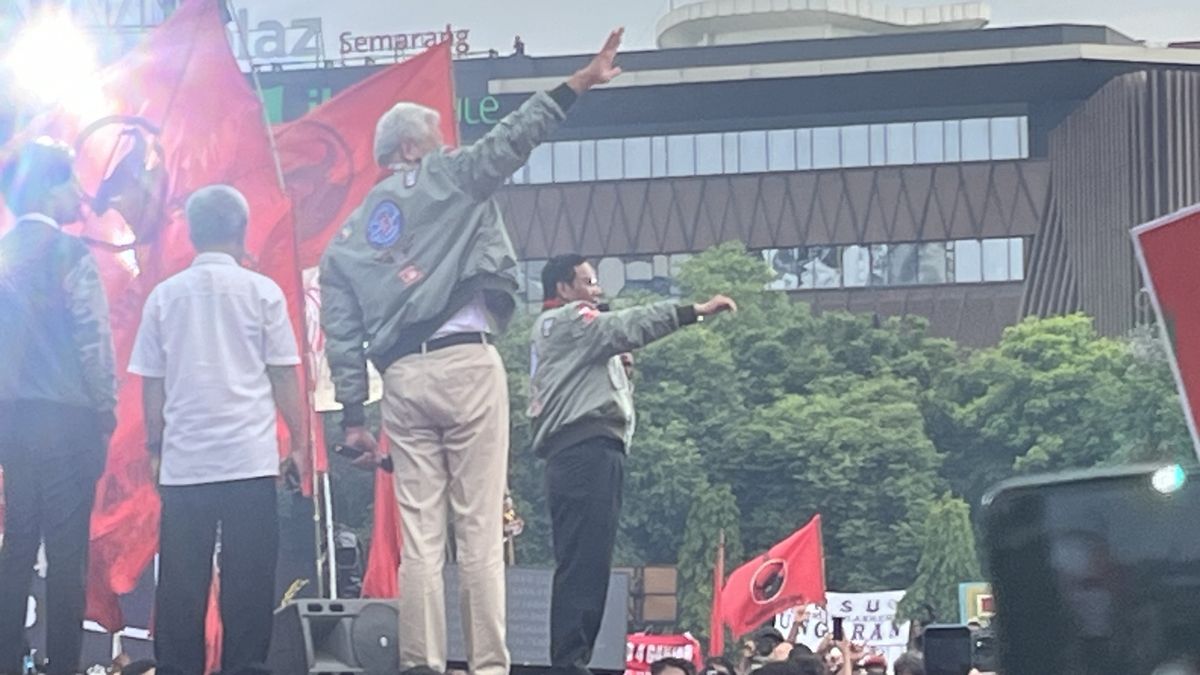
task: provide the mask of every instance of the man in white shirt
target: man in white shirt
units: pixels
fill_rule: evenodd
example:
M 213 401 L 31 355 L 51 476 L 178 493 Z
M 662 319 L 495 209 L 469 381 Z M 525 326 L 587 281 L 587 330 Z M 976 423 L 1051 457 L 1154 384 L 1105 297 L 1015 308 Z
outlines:
M 148 447 L 158 475 L 162 505 L 159 574 L 155 611 L 155 651 L 159 667 L 186 675 L 203 675 L 205 662 L 204 627 L 215 539 L 220 531 L 221 611 L 223 629 L 222 669 L 229 672 L 266 660 L 270 639 L 278 539 L 275 484 L 282 471 L 304 471 L 307 437 L 296 369 L 300 360 L 283 293 L 272 280 L 239 266 L 249 214 L 245 198 L 233 188 L 217 184 L 193 193 L 186 206 L 191 239 L 198 253 L 191 267 L 159 284 L 148 297 L 128 370 L 142 376 Z M 290 457 L 281 464 L 277 447 L 276 408 L 282 413 L 292 440 Z

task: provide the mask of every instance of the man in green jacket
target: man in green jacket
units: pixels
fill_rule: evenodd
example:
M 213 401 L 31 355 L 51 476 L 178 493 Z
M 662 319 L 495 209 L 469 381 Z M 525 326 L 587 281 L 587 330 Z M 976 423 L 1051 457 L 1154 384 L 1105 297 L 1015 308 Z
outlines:
M 399 103 L 378 121 L 375 140 L 376 163 L 393 173 L 375 186 L 328 248 L 321 263 L 322 323 L 336 397 L 343 407 L 346 444 L 365 451 L 365 463 L 379 463 L 376 446 L 364 426 L 363 404 L 368 397 L 367 358 L 373 362 L 384 378 L 383 424 L 390 441 L 402 532 L 400 620 L 401 667 L 428 666 L 440 672 L 446 668 L 446 624 L 442 578 L 449 511 L 453 518 L 468 658 L 473 675 L 505 675 L 510 665 L 505 639 L 505 584 L 501 531 L 508 464 L 509 426 L 506 374 L 491 337 L 504 329 L 515 308 L 517 261 L 493 194 L 552 133 L 578 96 L 592 87 L 609 82 L 621 72 L 613 65 L 623 31 L 613 31 L 600 53 L 557 89 L 536 94 L 476 143 L 458 150 L 443 149 L 437 112 L 411 103 Z
M 623 464 L 635 427 L 632 391 L 622 355 L 668 335 L 682 327 L 723 311 L 736 311 L 736 303 L 721 294 L 700 305 L 681 305 L 668 301 L 607 313 L 598 302 L 601 292 L 593 266 L 577 254 L 554 257 L 543 268 L 544 310 L 532 329 L 530 410 L 535 454 L 546 459 L 546 478 L 556 566 L 551 607 L 551 666 L 556 675 L 585 675 L 603 616 L 622 495 Z

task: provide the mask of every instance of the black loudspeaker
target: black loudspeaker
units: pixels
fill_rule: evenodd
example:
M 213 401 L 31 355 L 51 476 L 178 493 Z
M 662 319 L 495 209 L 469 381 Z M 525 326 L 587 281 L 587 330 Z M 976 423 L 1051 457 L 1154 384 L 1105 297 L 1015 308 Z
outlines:
M 308 599 L 292 602 L 275 612 L 271 646 L 267 665 L 273 673 L 293 675 L 306 674 L 338 675 L 349 674 L 378 675 L 394 675 L 399 671 L 398 612 L 394 604 L 377 600 L 347 600 Z

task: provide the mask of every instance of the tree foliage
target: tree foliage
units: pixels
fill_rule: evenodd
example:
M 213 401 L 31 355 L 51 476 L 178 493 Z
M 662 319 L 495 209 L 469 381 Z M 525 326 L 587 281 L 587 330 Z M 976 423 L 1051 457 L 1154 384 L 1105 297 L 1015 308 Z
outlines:
M 958 621 L 958 585 L 963 583 L 981 580 L 981 573 L 970 516 L 970 507 L 962 500 L 946 494 L 932 504 L 921 531 L 921 552 L 915 580 L 908 590 L 899 608 L 902 616 L 915 617 L 924 615 L 923 608 L 929 607 L 940 623 L 953 623 Z
M 706 626 L 715 531 L 724 526 L 730 542 L 728 570 L 780 540 L 819 512 L 824 518 L 828 576 L 832 590 L 863 591 L 910 587 L 941 602 L 950 578 L 970 571 L 963 516 L 995 482 L 1018 474 L 1190 456 L 1192 449 L 1162 344 L 1150 330 L 1123 339 L 1098 336 L 1089 318 L 1080 315 L 1026 320 L 1006 330 L 998 345 L 972 350 L 931 335 L 924 319 L 818 312 L 782 293 L 763 290 L 771 270 L 737 244 L 726 244 L 691 258 L 678 277 L 686 299 L 700 299 L 719 291 L 734 296 L 742 311 L 677 333 L 637 353 L 635 383 L 638 427 L 628 460 L 617 560 L 621 564 L 680 564 L 681 625 L 700 631 Z M 516 545 L 520 565 L 552 564 L 542 462 L 532 455 L 527 415 L 530 315 L 517 317 L 500 346 L 509 374 L 512 433 L 510 484 L 526 529 Z M 942 530 L 957 532 L 953 574 L 943 574 L 933 548 L 953 548 Z M 364 510 L 359 499 L 342 499 L 350 521 Z

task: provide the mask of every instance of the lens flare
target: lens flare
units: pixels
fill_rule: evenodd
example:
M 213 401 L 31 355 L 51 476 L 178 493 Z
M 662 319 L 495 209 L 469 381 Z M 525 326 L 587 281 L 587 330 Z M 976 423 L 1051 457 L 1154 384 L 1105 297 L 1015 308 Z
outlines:
M 11 74 L 12 79 L 18 88 L 37 103 L 45 105 L 59 103 L 69 106 L 76 100 L 91 102 L 96 92 L 97 57 L 91 38 L 73 23 L 68 12 L 59 10 L 48 12 L 32 19 L 18 34 L 3 58 L 3 65 Z

